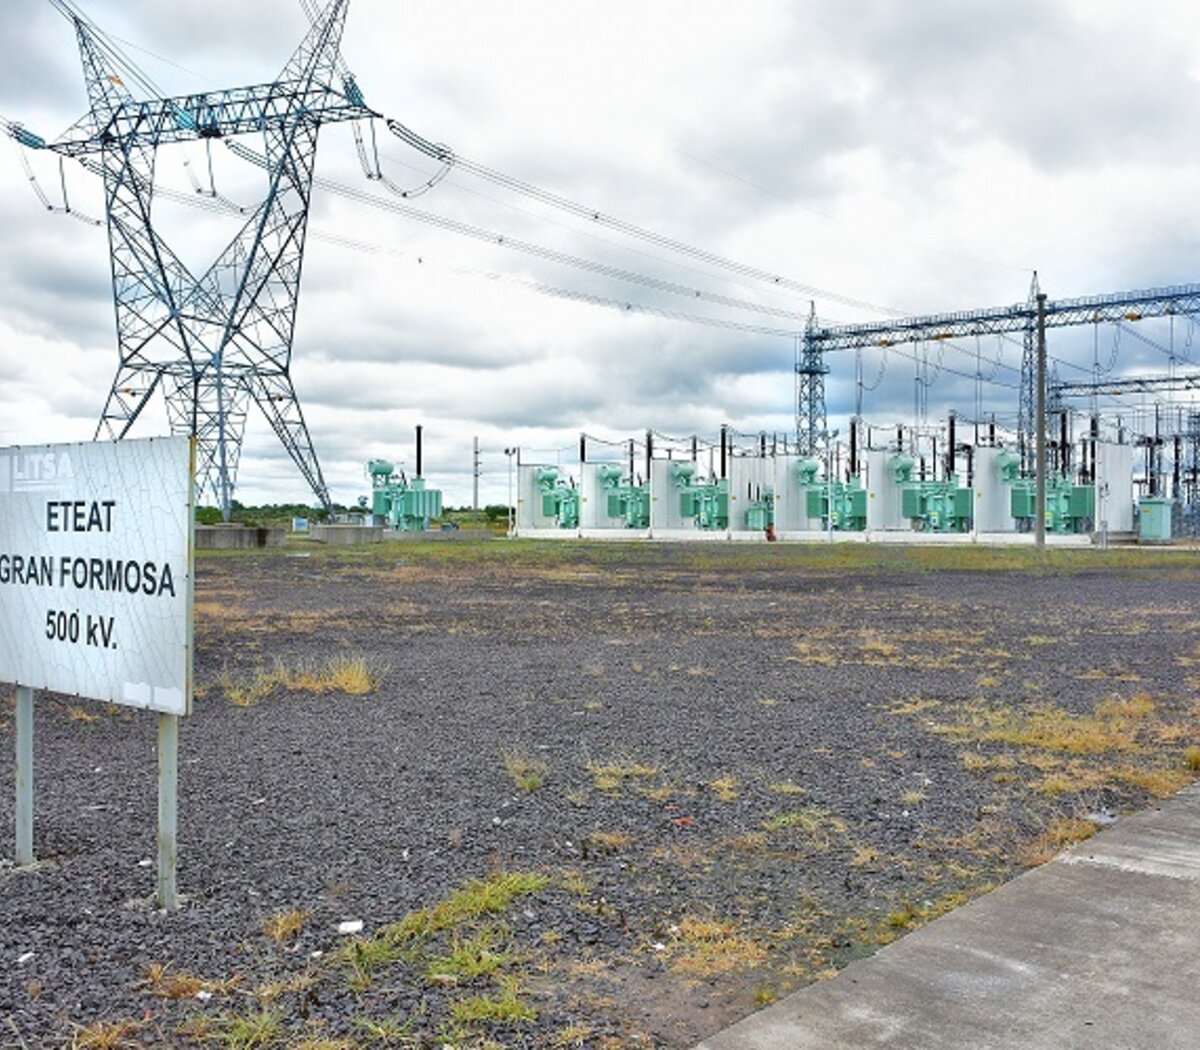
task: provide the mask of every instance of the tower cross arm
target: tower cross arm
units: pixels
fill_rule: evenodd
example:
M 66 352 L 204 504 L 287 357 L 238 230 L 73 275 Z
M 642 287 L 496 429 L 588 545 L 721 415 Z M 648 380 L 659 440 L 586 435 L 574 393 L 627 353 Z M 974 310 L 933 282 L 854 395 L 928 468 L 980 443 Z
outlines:
M 910 317 L 879 322 L 810 329 L 805 338 L 821 352 L 843 351 L 864 347 L 886 347 L 894 344 L 962 338 L 971 336 L 1022 332 L 1030 329 L 1036 321 L 1036 309 L 1026 303 L 962 312 Z M 1131 321 L 1172 314 L 1191 315 L 1200 312 L 1200 286 L 1195 284 L 1133 291 L 1070 299 L 1046 300 L 1044 326 L 1051 328 L 1097 323 Z
M 374 117 L 378 115 L 363 103 L 355 88 L 343 93 L 332 87 L 312 85 L 301 81 L 279 81 L 268 84 L 144 101 L 126 101 L 101 123 L 85 117 L 62 138 L 45 147 L 70 158 L 94 153 L 137 139 L 155 145 L 232 136 L 281 129 L 301 118 L 320 124 Z

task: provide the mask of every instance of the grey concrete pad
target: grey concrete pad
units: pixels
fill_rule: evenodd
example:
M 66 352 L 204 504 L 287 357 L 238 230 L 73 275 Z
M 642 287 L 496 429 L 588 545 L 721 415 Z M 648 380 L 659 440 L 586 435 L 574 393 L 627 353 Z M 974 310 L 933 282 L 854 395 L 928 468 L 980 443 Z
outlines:
M 1195 785 L 1151 811 L 1136 814 L 1042 866 L 846 968 L 832 980 L 814 984 L 703 1042 L 696 1050 L 791 1050 L 886 1046 L 890 1048 L 986 1047 L 991 1048 L 1200 1048 L 1200 785 Z

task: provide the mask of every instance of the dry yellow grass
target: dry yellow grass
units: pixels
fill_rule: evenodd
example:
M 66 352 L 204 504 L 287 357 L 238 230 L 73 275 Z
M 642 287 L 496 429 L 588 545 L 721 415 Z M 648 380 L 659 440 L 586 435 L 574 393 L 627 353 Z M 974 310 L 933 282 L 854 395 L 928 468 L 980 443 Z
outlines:
M 1184 751 L 1183 758 L 1185 768 L 1191 772 L 1196 773 L 1200 773 L 1200 746 L 1191 746 Z
M 1052 820 L 1040 835 L 1022 848 L 1022 858 L 1028 866 L 1038 866 L 1047 862 L 1068 846 L 1074 843 L 1088 839 L 1094 835 L 1096 828 L 1091 821 L 1076 817 L 1065 817 Z
M 1154 710 L 1153 701 L 1144 694 L 1139 693 L 1125 700 L 1106 700 L 1097 705 L 1094 713 L 1075 715 L 1057 706 L 1043 705 L 1021 709 L 991 705 L 978 701 L 964 705 L 955 712 L 956 719 L 935 726 L 933 731 L 948 738 L 965 741 L 999 743 L 1016 747 L 1078 755 L 1091 755 L 1114 751 L 1139 751 L 1138 735 L 1144 721 Z
M 594 847 L 603 851 L 610 852 L 625 848 L 633 843 L 633 836 L 624 832 L 606 831 L 593 831 L 588 837 L 588 842 Z
M 145 1045 L 137 1037 L 143 1026 L 140 1022 L 130 1019 L 108 1021 L 97 1021 L 85 1026 L 76 1027 L 70 1043 L 72 1050 L 124 1050 Z
M 317 694 L 339 693 L 345 695 L 367 695 L 378 686 L 379 674 L 371 662 L 363 656 L 338 655 L 321 664 L 306 661 L 291 666 L 278 659 L 272 667 L 260 667 L 244 678 L 236 678 L 229 672 L 225 672 L 217 682 L 229 703 L 241 707 L 253 707 L 277 691 L 302 692 Z
M 834 837 L 846 832 L 847 826 L 844 821 L 825 810 L 811 805 L 803 809 L 774 815 L 763 821 L 762 827 L 769 833 L 773 834 L 785 831 L 800 832 L 814 848 L 823 851 L 831 847 Z
M 262 923 L 262 931 L 271 939 L 279 943 L 285 943 L 295 938 L 302 930 L 310 914 L 307 910 L 289 909 L 267 917 Z
M 629 780 L 645 780 L 654 778 L 660 772 L 658 767 L 627 758 L 616 759 L 606 763 L 588 763 L 587 768 L 592 777 L 594 787 L 598 790 L 609 792 L 618 790 Z
M 1187 769 L 1175 768 L 1139 768 L 1127 766 L 1112 771 L 1112 777 L 1117 780 L 1140 788 L 1155 798 L 1164 798 L 1175 793 L 1192 782 L 1194 777 Z
M 723 802 L 731 802 L 737 799 L 738 795 L 737 788 L 738 782 L 735 776 L 727 775 L 711 781 L 708 785 L 716 795 L 717 799 Z
M 860 845 L 855 848 L 850 859 L 851 866 L 860 867 L 864 867 L 875 864 L 879 860 L 880 856 L 879 851 L 875 848 L 870 846 Z
M 229 995 L 242 984 L 242 978 L 238 976 L 220 979 L 208 979 L 185 973 L 172 971 L 169 964 L 150 964 L 146 969 L 141 985 L 147 993 L 166 999 L 177 1000 L 194 998 L 200 991 L 215 995 Z
M 79 706 L 69 706 L 66 712 L 69 720 L 76 723 L 87 724 L 98 722 L 101 716 L 95 712 Z
M 763 964 L 767 956 L 766 949 L 752 938 L 740 932 L 734 924 L 713 919 L 703 919 L 688 915 L 679 922 L 674 946 L 678 951 L 671 965 L 676 972 L 698 978 L 705 978 L 754 968 Z
M 804 641 L 794 643 L 795 654 L 787 657 L 788 661 L 800 663 L 807 666 L 834 666 L 838 661 L 837 654 L 824 646 L 817 645 Z
M 894 715 L 910 715 L 940 707 L 940 701 L 919 697 L 912 697 L 905 700 L 896 702 L 886 708 L 887 712 Z

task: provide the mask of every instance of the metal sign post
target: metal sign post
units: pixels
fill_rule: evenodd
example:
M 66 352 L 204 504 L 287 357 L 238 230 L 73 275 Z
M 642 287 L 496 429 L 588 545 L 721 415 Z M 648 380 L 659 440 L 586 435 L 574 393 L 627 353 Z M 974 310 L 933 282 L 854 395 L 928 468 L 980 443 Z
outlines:
M 33 689 L 27 686 L 17 686 L 16 724 L 16 836 L 15 861 L 19 867 L 32 864 L 34 860 L 33 845 Z
M 178 906 L 176 886 L 177 850 L 178 743 L 179 719 L 176 714 L 160 713 L 158 717 L 158 823 L 157 846 L 157 902 L 159 907 L 166 910 L 175 910 Z

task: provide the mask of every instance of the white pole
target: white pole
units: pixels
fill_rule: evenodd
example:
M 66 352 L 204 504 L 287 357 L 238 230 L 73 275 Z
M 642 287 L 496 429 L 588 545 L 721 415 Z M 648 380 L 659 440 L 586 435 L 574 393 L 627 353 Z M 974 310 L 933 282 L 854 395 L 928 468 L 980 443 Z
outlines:
M 506 448 L 505 452 L 508 459 L 508 535 L 511 537 L 514 531 L 514 523 L 513 516 L 514 512 L 513 503 L 513 455 L 515 450 L 511 448 Z
M 26 686 L 17 686 L 15 775 L 16 781 L 16 816 L 15 859 L 18 866 L 30 865 L 34 862 L 33 843 L 33 688 Z
M 171 911 L 178 909 L 176 886 L 177 842 L 178 746 L 179 717 L 174 714 L 160 713 L 158 721 L 158 809 L 157 904 L 160 909 Z

